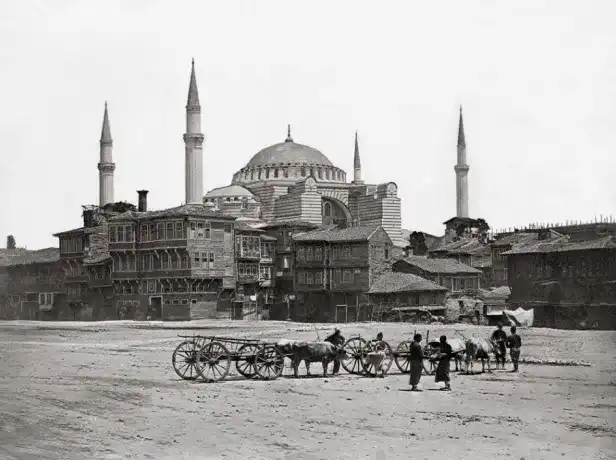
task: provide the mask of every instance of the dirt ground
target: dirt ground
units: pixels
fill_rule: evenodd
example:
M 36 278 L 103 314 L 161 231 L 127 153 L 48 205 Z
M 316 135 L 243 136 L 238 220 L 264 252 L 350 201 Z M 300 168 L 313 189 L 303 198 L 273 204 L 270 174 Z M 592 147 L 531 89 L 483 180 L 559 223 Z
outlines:
M 287 362 L 285 376 L 274 381 L 245 380 L 235 373 L 224 382 L 210 384 L 181 381 L 171 366 L 172 351 L 179 342 L 178 333 L 264 338 L 316 339 L 317 331 L 322 339 L 332 326 L 277 322 L 225 322 L 203 321 L 189 323 L 120 322 L 72 323 L 0 322 L 0 459 L 290 459 L 441 459 L 501 458 L 528 459 L 616 459 L 616 333 L 522 329 L 522 357 L 583 360 L 593 364 L 589 367 L 522 365 L 520 374 L 499 371 L 471 376 L 452 373 L 452 392 L 430 391 L 441 387 L 430 377 L 422 376 L 423 394 L 408 391 L 408 375 L 400 374 L 395 366 L 384 380 L 343 374 L 334 378 L 291 378 Z M 380 330 L 393 346 L 410 338 L 416 327 L 424 336 L 429 327 L 431 338 L 443 333 L 455 338 L 454 326 L 389 324 L 347 324 L 340 327 L 345 338 L 359 334 L 372 337 Z M 491 329 L 474 326 L 455 326 L 467 334 L 488 336 Z

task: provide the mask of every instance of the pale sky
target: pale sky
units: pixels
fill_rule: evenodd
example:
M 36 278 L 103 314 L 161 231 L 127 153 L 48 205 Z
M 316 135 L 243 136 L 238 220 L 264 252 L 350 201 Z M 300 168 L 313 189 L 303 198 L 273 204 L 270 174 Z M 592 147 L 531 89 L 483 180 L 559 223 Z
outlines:
M 364 178 L 368 183 L 397 182 L 404 227 L 442 235 L 444 221 L 455 214 L 455 172 L 458 107 L 463 103 L 468 154 L 470 215 L 485 218 L 495 229 L 539 221 L 591 220 L 596 215 L 616 214 L 616 1 L 585 1 L 344 1 L 119 1 L 3 0 L 0 23 L 0 247 L 4 247 L 7 233 L 15 236 L 17 244 L 31 249 L 58 245 L 52 233 L 81 226 L 81 204 L 98 204 L 99 142 L 104 104 L 108 100 L 115 161 L 115 199 L 136 203 L 137 189 L 149 189 L 149 209 L 177 206 L 184 200 L 184 152 L 185 110 L 191 58 L 195 59 L 206 140 L 204 146 L 204 191 L 231 183 L 232 176 L 260 149 L 284 140 L 288 122 L 295 141 L 317 148 L 352 177 L 354 131 L 358 129 Z

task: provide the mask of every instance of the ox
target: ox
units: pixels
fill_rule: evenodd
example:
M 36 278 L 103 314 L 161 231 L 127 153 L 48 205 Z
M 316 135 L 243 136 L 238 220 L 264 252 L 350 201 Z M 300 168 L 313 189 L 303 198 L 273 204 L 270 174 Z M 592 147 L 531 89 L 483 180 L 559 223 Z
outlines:
M 321 362 L 323 366 L 323 376 L 327 376 L 327 368 L 329 363 L 337 359 L 343 360 L 346 355 L 345 351 L 328 342 L 301 342 L 292 345 L 292 364 L 295 377 L 298 377 L 298 370 L 299 364 L 303 361 L 306 367 L 307 375 L 310 376 L 310 363 L 315 362 Z
M 472 337 L 465 342 L 466 353 L 465 359 L 466 367 L 466 373 L 472 373 L 473 363 L 474 360 L 482 360 L 482 372 L 485 372 L 485 364 L 487 360 L 488 372 L 491 372 L 490 365 L 490 354 L 496 354 L 496 348 L 493 342 L 489 339 Z

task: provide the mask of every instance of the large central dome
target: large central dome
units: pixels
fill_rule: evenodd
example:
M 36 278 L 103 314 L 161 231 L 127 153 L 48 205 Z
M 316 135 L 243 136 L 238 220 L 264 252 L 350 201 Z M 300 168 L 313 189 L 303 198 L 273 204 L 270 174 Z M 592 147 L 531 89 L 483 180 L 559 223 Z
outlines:
M 313 164 L 318 165 L 333 166 L 329 159 L 321 152 L 311 147 L 293 142 L 292 140 L 286 140 L 285 142 L 279 143 L 265 148 L 260 151 L 248 162 L 247 167 L 252 167 L 275 164 Z
M 267 181 L 288 182 L 292 184 L 311 176 L 319 181 L 324 181 L 344 183 L 347 175 L 339 168 L 335 167 L 332 163 L 322 152 L 309 146 L 296 143 L 292 139 L 289 125 L 286 140 L 263 149 L 253 156 L 246 166 L 234 175 L 232 183 L 238 185 Z
M 296 143 L 292 139 L 289 125 L 287 139 L 283 142 L 272 145 L 263 149 L 253 156 L 245 167 L 254 167 L 277 164 L 308 164 L 329 166 L 333 166 L 329 159 L 321 152 L 311 147 Z

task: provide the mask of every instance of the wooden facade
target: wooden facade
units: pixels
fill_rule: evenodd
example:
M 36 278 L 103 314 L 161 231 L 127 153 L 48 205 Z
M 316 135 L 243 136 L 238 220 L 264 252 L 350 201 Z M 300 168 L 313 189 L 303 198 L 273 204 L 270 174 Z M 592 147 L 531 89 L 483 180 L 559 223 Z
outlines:
M 236 289 L 234 246 L 233 218 L 209 210 L 205 205 L 182 205 L 168 210 L 135 213 L 131 211 L 108 219 L 109 251 L 113 266 L 111 276 L 118 315 L 124 319 L 183 320 L 229 316 L 231 292 Z
M 269 308 L 274 302 L 276 247 L 276 238 L 267 235 L 264 230 L 239 223 L 235 224 L 235 257 L 237 265 L 237 288 L 232 297 L 234 308 L 234 318 L 269 319 Z
M 295 319 L 300 320 L 332 322 L 344 322 L 356 320 L 362 316 L 361 309 L 368 304 L 367 293 L 376 277 L 386 271 L 390 270 L 393 244 L 387 233 L 382 227 L 358 226 L 341 229 L 333 228 L 318 230 L 294 236 L 295 252 L 294 290 L 296 297 Z
M 469 266 L 448 258 L 442 259 L 438 259 L 426 258 L 418 256 L 410 256 L 397 261 L 393 265 L 393 271 L 413 274 L 422 277 L 448 289 L 449 292 L 457 294 L 461 293 L 478 294 L 481 283 L 481 271 Z
M 553 242 L 538 241 L 506 252 L 509 276 L 508 278 L 511 294 L 509 301 L 510 309 L 521 307 L 525 309 L 534 309 L 534 325 L 538 326 L 568 329 L 587 328 L 616 330 L 616 238 L 609 236 L 604 238 L 577 243 L 564 240 Z

